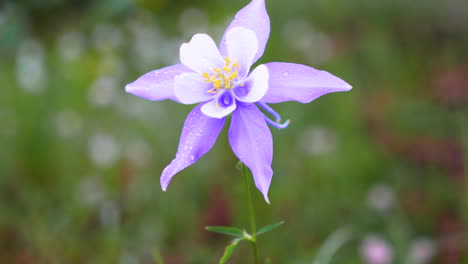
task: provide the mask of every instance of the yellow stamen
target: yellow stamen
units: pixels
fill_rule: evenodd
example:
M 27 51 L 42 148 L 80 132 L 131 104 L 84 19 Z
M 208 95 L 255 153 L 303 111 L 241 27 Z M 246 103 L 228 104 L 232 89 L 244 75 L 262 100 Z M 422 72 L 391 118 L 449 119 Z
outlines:
M 213 88 L 209 90 L 208 93 L 215 94 L 219 91 L 217 90 L 219 89 Z
M 236 71 L 232 73 L 229 77 L 230 80 L 233 80 L 238 77 L 238 72 Z
M 213 83 L 213 88 L 207 91 L 209 93 L 214 94 L 218 93 L 221 89 L 233 89 L 235 80 L 238 78 L 240 67 L 238 61 L 232 62 L 228 57 L 223 58 L 225 62 L 222 68 L 213 68 L 213 74 L 211 75 L 207 72 L 203 72 L 201 76 L 205 78 L 204 81 Z M 240 85 L 243 86 L 243 83 Z

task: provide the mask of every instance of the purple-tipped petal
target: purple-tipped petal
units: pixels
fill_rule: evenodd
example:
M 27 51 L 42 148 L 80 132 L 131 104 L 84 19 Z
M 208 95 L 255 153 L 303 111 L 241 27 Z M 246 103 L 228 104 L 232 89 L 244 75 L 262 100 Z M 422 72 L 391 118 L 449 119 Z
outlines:
M 160 69 L 148 72 L 139 78 L 135 81 L 131 83 L 126 85 L 125 90 L 127 92 L 146 99 L 155 101 L 169 99 L 178 102 L 174 92 L 174 85 L 175 77 L 179 74 L 192 71 L 190 69 L 181 64 L 175 64 L 177 65 L 170 66 Z
M 252 30 L 256 34 L 258 42 L 258 49 L 254 58 L 253 63 L 259 59 L 263 54 L 269 37 L 270 31 L 270 21 L 265 5 L 265 0 L 252 0 L 251 2 L 237 13 L 225 32 L 223 37 L 221 41 L 220 51 L 223 56 L 227 56 L 228 54 L 226 42 L 226 35 L 232 28 L 237 27 L 243 27 Z
M 352 88 L 349 84 L 337 77 L 325 71 L 317 70 L 311 67 L 299 64 L 289 63 L 274 62 L 265 64 L 268 68 L 270 76 L 269 81 L 269 88 L 265 95 L 261 100 L 262 102 L 271 103 L 277 103 L 287 101 L 297 101 L 303 103 L 308 103 L 317 98 L 325 94 L 333 92 L 348 91 Z
M 160 180 L 162 189 L 165 191 L 170 181 L 175 174 L 196 162 L 201 157 L 211 149 L 224 125 L 225 119 L 216 119 L 208 117 L 199 111 L 203 105 L 199 105 L 190 112 L 184 124 L 179 144 L 178 151 L 175 158 L 172 161 L 163 171 Z
M 233 112 L 231 124 L 229 132 L 229 141 L 234 153 L 251 171 L 253 175 L 256 187 L 261 191 L 267 203 L 269 203 L 268 192 L 273 172 L 271 168 L 273 149 L 272 135 L 265 121 L 262 112 L 253 104 L 239 104 L 237 109 Z

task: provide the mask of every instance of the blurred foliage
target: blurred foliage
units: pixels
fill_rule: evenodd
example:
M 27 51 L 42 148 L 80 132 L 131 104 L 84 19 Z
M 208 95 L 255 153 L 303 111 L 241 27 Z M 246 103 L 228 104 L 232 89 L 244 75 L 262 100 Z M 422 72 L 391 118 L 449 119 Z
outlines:
M 235 168 L 236 160 L 223 133 L 212 151 L 196 164 L 177 175 L 165 194 L 159 188 L 159 174 L 175 153 L 183 121 L 191 107 L 169 102 L 150 102 L 125 93 L 124 86 L 145 72 L 178 62 L 178 47 L 195 33 L 205 32 L 219 40 L 230 18 L 249 1 L 199 0 L 103 0 L 8 0 L 0 3 L 0 203 L 0 258 L 2 263 L 156 263 L 153 252 L 167 263 L 213 263 L 219 258 L 227 239 L 204 231 L 206 225 L 248 226 L 241 175 Z M 468 3 L 463 0 L 379 0 L 266 0 L 272 26 L 270 41 L 261 62 L 287 61 L 305 64 L 329 71 L 353 85 L 352 92 L 326 95 L 310 104 L 286 103 L 273 107 L 293 122 L 286 130 L 272 129 L 275 143 L 274 176 L 270 192 L 271 206 L 265 204 L 260 194 L 256 193 L 259 226 L 284 219 L 284 227 L 259 238 L 260 255 L 274 263 L 310 264 L 329 235 L 344 227 L 352 231 L 352 240 L 337 251 L 330 263 L 366 263 L 362 241 L 370 235 L 381 237 L 392 250 L 393 263 L 422 263 L 414 259 L 414 242 L 422 237 L 434 242 L 432 263 L 463 263 L 467 262 L 468 180 Z M 249 248 L 241 244 L 231 263 L 249 263 Z

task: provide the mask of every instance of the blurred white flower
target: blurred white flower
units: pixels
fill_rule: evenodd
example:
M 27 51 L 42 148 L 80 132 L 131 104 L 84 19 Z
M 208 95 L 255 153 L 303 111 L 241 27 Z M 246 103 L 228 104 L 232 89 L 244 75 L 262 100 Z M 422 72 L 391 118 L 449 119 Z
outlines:
M 105 196 L 104 191 L 103 184 L 99 176 L 93 176 L 95 175 L 84 178 L 80 183 L 77 194 L 78 201 L 81 201 L 84 205 L 95 206 L 103 202 Z
M 140 139 L 136 139 L 138 140 L 134 140 L 130 141 L 126 147 L 125 156 L 130 163 L 137 168 L 142 168 L 146 166 L 152 158 L 151 155 L 152 155 L 151 150 L 148 143 Z
M 393 205 L 395 200 L 395 194 L 393 190 L 389 185 L 379 184 L 371 187 L 368 194 L 367 200 L 370 207 L 374 209 L 379 212 L 385 212 L 389 210 Z
M 140 98 L 127 96 L 125 94 L 122 96 L 118 96 L 114 104 L 113 103 L 116 112 L 123 117 L 132 119 L 133 120 L 141 120 L 139 121 L 154 123 L 152 122 L 159 123 L 166 122 L 171 119 L 169 111 L 168 106 L 164 104 L 152 104 L 152 102 L 147 100 L 141 100 Z
M 104 200 L 106 201 L 101 202 L 99 209 L 99 218 L 102 225 L 107 226 L 113 226 L 117 225 L 120 221 L 121 210 L 116 201 L 108 200 Z
M 183 40 L 176 38 L 169 38 L 165 40 L 165 41 L 161 46 L 161 55 L 160 57 L 162 62 L 166 64 L 176 64 L 180 63 L 179 54 L 180 44 L 188 40 Z
M 56 46 L 60 55 L 63 60 L 67 61 L 71 61 L 79 59 L 85 50 L 85 44 L 86 40 L 82 32 L 76 31 L 70 31 L 62 34 L 58 37 Z
M 222 22 L 214 24 L 210 26 L 210 36 L 215 40 L 221 40 L 228 26 L 232 21 L 232 18 L 230 17 L 226 17 Z
M 18 83 L 23 90 L 27 92 L 33 93 L 37 93 L 42 91 L 46 88 L 48 79 L 46 66 L 45 63 L 45 53 L 44 49 L 42 45 L 39 41 L 30 39 L 22 42 L 19 47 L 17 52 L 16 65 L 16 78 Z
M 124 43 L 124 39 L 123 34 L 120 28 L 114 25 L 108 24 L 99 24 L 93 29 L 92 36 L 92 42 L 96 50 L 103 52 L 108 52 L 122 47 Z
M 283 35 L 289 47 L 290 47 L 309 62 L 315 64 L 315 65 L 323 63 L 329 60 L 333 55 L 333 49 L 332 44 L 328 36 L 323 33 L 315 31 L 312 27 L 309 22 L 302 18 L 299 18 L 288 21 L 283 28 Z
M 302 151 L 310 155 L 322 155 L 331 153 L 335 151 L 337 147 L 337 137 L 335 133 L 331 130 L 327 128 L 321 127 L 309 127 L 302 132 L 299 136 L 298 141 L 298 148 Z
M 158 222 L 157 223 L 157 219 L 151 220 L 151 223 L 149 223 L 140 225 L 140 227 L 137 232 L 139 232 L 137 234 L 143 244 L 151 245 L 158 244 L 161 242 L 161 238 L 164 237 L 162 234 L 163 233 L 165 228 L 164 227 L 165 225 Z
M 140 262 L 138 259 L 138 257 L 131 253 L 127 251 L 124 251 L 120 256 L 118 264 L 139 264 Z
M 58 112 L 55 116 L 55 121 L 54 119 L 56 132 L 59 137 L 66 138 L 74 138 L 81 133 L 83 122 L 82 118 L 73 110 L 63 110 L 65 111 Z
M 93 106 L 97 107 L 101 107 L 110 105 L 113 101 L 117 91 L 118 85 L 116 78 L 109 76 L 101 76 L 97 78 L 91 86 L 88 96 L 89 101 Z
M 380 237 L 376 235 L 368 235 L 364 240 L 361 245 L 360 252 L 362 257 L 367 264 L 387 264 L 392 262 L 393 256 L 393 251 L 389 244 L 385 240 Z
M 111 78 L 115 79 L 115 81 L 121 80 L 125 80 L 127 78 L 126 75 L 128 71 L 128 69 L 125 61 L 122 57 L 115 54 L 104 54 L 106 55 L 102 55 L 98 65 L 97 72 L 102 76 L 107 76 Z
M 137 256 L 129 251 L 128 250 L 124 250 L 122 254 L 120 255 L 118 264 L 140 264 L 140 261 L 139 261 Z
M 142 117 L 139 115 L 146 115 L 145 110 L 144 101 L 138 99 L 134 97 L 124 96 L 117 98 L 117 101 L 114 106 L 115 106 L 116 112 L 125 117 L 129 117 L 132 119 Z
M 120 149 L 118 142 L 111 135 L 98 132 L 92 136 L 89 142 L 89 154 L 91 159 L 96 165 L 104 167 L 109 166 L 116 162 L 119 157 L 119 153 Z
M 164 38 L 157 24 L 152 17 L 152 15 L 146 12 L 140 11 L 137 15 L 128 22 L 128 26 L 131 37 L 131 51 L 132 55 L 131 58 L 134 66 L 140 71 L 145 72 L 156 67 L 160 61 L 161 51 L 160 46 Z
M 422 264 L 429 263 L 435 255 L 436 253 L 436 244 L 433 240 L 426 238 L 420 238 L 412 242 L 409 255 L 410 263 L 417 264 Z
M 208 32 L 209 23 L 208 18 L 205 12 L 199 9 L 193 8 L 189 8 L 184 10 L 181 14 L 179 18 L 179 27 L 181 31 L 184 38 L 188 38 L 198 33 L 204 33 Z

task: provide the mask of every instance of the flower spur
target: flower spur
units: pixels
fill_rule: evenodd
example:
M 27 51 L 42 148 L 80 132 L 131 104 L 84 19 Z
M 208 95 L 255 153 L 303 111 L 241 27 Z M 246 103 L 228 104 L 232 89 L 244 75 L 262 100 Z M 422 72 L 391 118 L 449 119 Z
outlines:
M 299 64 L 276 62 L 261 64 L 250 72 L 251 66 L 263 55 L 270 33 L 270 21 L 265 6 L 265 0 L 252 0 L 249 4 L 239 11 L 225 32 L 218 49 L 212 38 L 205 34 L 195 34 L 188 43 L 182 44 L 180 48 L 180 64 L 148 72 L 126 87 L 126 91 L 140 97 L 154 101 L 168 99 L 185 104 L 199 104 L 189 113 L 183 128 L 176 157 L 172 161 L 163 171 L 161 177 L 161 186 L 164 191 L 175 174 L 194 163 L 211 149 L 224 125 L 227 116 L 232 114 L 228 137 L 233 152 L 252 172 L 256 186 L 269 204 L 268 193 L 273 173 L 271 166 L 273 154 L 272 136 L 267 124 L 280 128 L 286 128 L 290 121 L 281 123 L 281 117 L 267 104 L 291 101 L 307 103 L 327 93 L 351 90 L 350 85 L 332 74 Z M 269 113 L 275 120 L 268 118 L 258 107 Z

